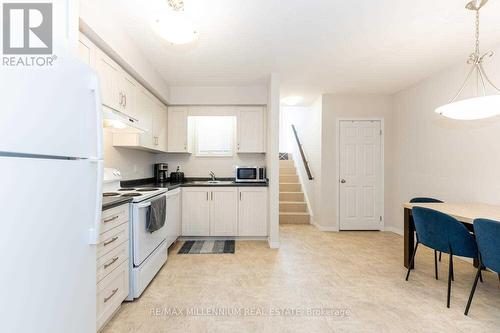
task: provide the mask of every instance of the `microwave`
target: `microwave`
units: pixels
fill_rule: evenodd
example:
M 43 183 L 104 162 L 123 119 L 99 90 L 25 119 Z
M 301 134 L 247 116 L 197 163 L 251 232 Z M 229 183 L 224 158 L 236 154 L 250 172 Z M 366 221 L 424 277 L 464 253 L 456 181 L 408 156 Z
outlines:
M 235 182 L 266 182 L 266 168 L 262 167 L 243 167 L 237 166 L 235 170 Z

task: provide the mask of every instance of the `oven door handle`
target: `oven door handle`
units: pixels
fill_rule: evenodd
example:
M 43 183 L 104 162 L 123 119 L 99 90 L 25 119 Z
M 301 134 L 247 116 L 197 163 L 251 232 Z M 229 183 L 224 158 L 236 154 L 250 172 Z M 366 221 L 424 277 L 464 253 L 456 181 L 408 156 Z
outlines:
M 149 203 L 140 204 L 139 203 L 138 208 L 145 208 L 151 206 L 151 202 L 147 202 Z

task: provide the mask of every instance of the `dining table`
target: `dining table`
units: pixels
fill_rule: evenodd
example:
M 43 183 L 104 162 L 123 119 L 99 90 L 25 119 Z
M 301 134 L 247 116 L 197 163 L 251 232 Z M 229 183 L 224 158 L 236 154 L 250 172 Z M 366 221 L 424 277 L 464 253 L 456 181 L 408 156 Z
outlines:
M 463 224 L 470 232 L 474 233 L 473 221 L 478 218 L 483 218 L 500 221 L 500 205 L 487 204 L 483 203 L 408 203 L 403 204 L 404 210 L 404 267 L 409 268 L 415 245 L 415 227 L 412 214 L 412 208 L 416 206 L 428 208 L 447 214 L 453 217 Z M 473 264 L 477 267 L 478 263 L 475 260 Z M 411 268 L 414 268 L 414 262 Z

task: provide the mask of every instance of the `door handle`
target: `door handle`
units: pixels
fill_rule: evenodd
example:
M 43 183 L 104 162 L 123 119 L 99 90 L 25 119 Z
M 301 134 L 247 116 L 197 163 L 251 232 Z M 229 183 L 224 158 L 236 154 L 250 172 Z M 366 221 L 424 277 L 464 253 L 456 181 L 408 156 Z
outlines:
M 341 179 L 340 182 L 341 183 L 343 184 L 347 182 L 346 181 L 345 179 Z

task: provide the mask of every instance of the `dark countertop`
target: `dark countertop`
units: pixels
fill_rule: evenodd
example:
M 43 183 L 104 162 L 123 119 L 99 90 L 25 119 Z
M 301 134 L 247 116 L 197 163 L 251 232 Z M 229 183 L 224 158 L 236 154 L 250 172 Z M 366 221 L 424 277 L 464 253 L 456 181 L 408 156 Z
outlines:
M 120 205 L 128 203 L 132 201 L 132 197 L 123 197 L 117 196 L 119 197 L 103 197 L 102 200 L 102 209 L 103 211 Z
M 208 181 L 208 178 L 187 178 L 184 182 L 180 183 L 176 183 L 168 181 L 160 183 L 156 183 L 153 179 L 145 179 L 141 182 L 140 180 L 125 181 L 121 183 L 122 187 L 147 187 L 168 188 L 169 191 L 180 187 L 268 187 L 268 182 L 239 183 L 235 183 L 233 178 L 217 178 L 217 180 L 226 181 L 231 181 L 231 183 L 213 184 L 200 184 L 194 182 L 201 181 Z

